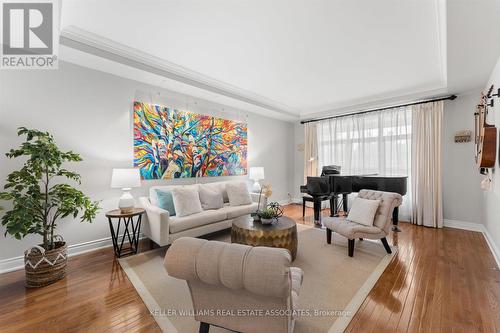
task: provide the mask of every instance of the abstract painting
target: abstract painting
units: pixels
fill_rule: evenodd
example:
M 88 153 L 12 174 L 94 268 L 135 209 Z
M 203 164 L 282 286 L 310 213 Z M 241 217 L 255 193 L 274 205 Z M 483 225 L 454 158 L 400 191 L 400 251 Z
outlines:
M 169 179 L 178 178 L 243 175 L 247 174 L 247 127 L 246 123 L 199 114 L 158 105 L 149 104 L 135 101 L 134 106 L 134 166 L 140 168 L 143 179 Z

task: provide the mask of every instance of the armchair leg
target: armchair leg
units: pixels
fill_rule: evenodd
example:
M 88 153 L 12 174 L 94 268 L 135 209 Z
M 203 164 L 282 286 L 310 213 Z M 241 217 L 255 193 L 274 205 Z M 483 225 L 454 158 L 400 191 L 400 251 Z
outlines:
M 355 239 L 348 239 L 348 255 L 351 257 L 353 257 L 354 247 L 355 243 Z
M 333 231 L 328 228 L 326 228 L 327 244 L 331 244 L 332 232 Z
M 388 243 L 386 238 L 384 237 L 380 239 L 382 240 L 381 241 L 384 247 L 388 254 L 391 254 L 392 252 L 392 251 Z
M 210 324 L 209 326 L 209 324 L 204 322 L 200 322 L 199 333 L 209 333 Z

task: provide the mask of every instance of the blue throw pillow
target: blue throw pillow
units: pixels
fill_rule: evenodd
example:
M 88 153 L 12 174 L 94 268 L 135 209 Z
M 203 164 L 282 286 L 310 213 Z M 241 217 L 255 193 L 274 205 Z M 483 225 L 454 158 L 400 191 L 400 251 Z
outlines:
M 156 190 L 157 199 L 159 207 L 169 212 L 170 216 L 174 216 L 176 215 L 175 206 L 174 207 L 172 192 L 170 191 L 160 190 Z

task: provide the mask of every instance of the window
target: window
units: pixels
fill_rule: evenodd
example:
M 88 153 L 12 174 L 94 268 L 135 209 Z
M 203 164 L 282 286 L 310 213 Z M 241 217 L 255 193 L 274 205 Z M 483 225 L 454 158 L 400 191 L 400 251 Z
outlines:
M 342 174 L 349 175 L 376 174 L 391 176 L 408 176 L 408 189 L 411 189 L 411 108 L 407 107 L 357 114 L 325 120 L 318 123 L 317 128 L 318 152 L 318 166 L 319 170 L 324 165 L 340 165 Z M 411 216 L 411 191 L 408 191 L 400 208 L 400 218 L 409 220 Z

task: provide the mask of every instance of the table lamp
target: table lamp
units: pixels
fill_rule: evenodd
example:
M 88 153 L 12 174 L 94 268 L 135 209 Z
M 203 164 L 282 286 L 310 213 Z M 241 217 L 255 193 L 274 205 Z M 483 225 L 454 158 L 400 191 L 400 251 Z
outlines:
M 254 182 L 252 189 L 253 192 L 260 192 L 261 188 L 259 181 L 264 179 L 264 168 L 262 167 L 251 167 L 249 173 L 249 178 L 255 181 Z
M 111 188 L 121 188 L 123 191 L 123 193 L 119 200 L 119 208 L 123 214 L 131 213 L 133 210 L 135 202 L 133 197 L 130 192 L 131 188 L 136 187 L 141 187 L 141 182 L 140 173 L 139 169 L 135 169 L 131 168 L 127 169 L 118 169 L 114 168 L 112 173 Z

